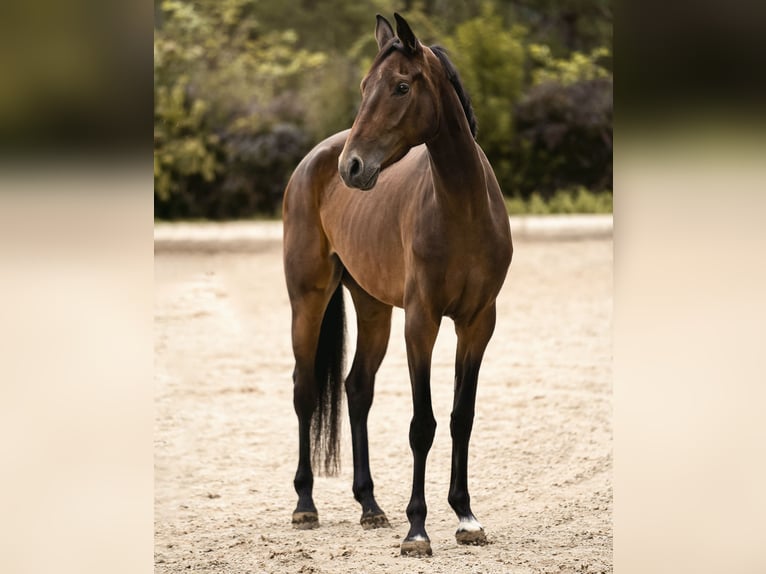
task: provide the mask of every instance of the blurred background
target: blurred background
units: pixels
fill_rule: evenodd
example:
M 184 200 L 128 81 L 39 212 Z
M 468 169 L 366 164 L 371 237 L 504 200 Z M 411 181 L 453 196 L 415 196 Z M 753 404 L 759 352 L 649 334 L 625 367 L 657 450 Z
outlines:
M 612 9 L 610 0 L 439 0 L 407 1 L 225 0 L 159 0 L 155 2 L 154 71 L 154 207 L 156 219 L 226 219 L 279 216 L 283 191 L 295 165 L 319 141 L 352 125 L 361 97 L 358 85 L 378 51 L 373 35 L 376 12 L 393 21 L 393 11 L 402 12 L 423 44 L 446 46 L 471 96 L 479 124 L 478 141 L 491 161 L 512 213 L 612 212 Z

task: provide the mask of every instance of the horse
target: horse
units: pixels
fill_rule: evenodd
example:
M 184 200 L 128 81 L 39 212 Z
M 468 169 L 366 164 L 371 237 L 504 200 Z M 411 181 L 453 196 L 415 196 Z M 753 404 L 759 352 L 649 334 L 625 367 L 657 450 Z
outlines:
M 458 518 L 457 543 L 479 545 L 488 542 L 483 527 L 472 512 L 467 481 L 468 448 L 473 425 L 479 368 L 496 323 L 496 301 L 510 265 L 513 251 L 509 222 L 503 197 L 492 168 L 476 140 L 476 122 L 470 100 L 443 47 L 421 45 L 404 18 L 395 13 L 396 35 L 387 19 L 376 16 L 375 36 L 379 51 L 361 84 L 362 100 L 353 126 L 322 141 L 300 161 L 287 184 L 283 204 L 283 263 L 292 316 L 293 402 L 299 429 L 299 461 L 293 484 L 299 499 L 291 521 L 299 530 L 320 526 L 313 498 L 313 466 L 332 476 L 338 469 L 340 404 L 342 397 L 345 324 L 342 287 L 350 292 L 358 322 L 355 356 L 345 383 L 353 451 L 353 495 L 362 508 L 360 523 L 364 529 L 389 527 L 387 516 L 376 502 L 369 462 L 367 420 L 373 399 L 375 376 L 388 347 L 393 306 L 404 308 L 406 349 L 413 410 L 408 436 L 413 458 L 412 492 L 406 511 L 410 528 L 400 547 L 401 555 L 430 555 L 432 551 L 425 525 L 427 509 L 424 491 L 426 460 L 436 432 L 430 389 L 431 354 L 443 316 L 453 319 L 457 336 L 453 407 L 450 420 L 452 452 L 448 501 Z

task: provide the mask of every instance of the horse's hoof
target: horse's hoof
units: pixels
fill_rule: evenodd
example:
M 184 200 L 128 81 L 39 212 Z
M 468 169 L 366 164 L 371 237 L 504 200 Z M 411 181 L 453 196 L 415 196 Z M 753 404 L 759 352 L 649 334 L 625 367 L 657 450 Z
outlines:
M 487 544 L 487 539 L 483 529 L 477 530 L 459 530 L 455 533 L 457 544 L 468 545 L 475 545 L 479 546 Z
M 364 513 L 361 518 L 360 523 L 363 529 L 367 530 L 381 528 L 390 528 L 390 524 L 385 514 L 384 513 L 374 514 L 370 514 Z
M 415 539 L 413 540 L 404 540 L 401 545 L 401 556 L 432 556 L 432 551 L 430 541 L 425 539 Z
M 292 516 L 292 524 L 294 528 L 301 530 L 305 530 L 317 528 L 319 527 L 318 515 L 317 512 L 305 512 L 295 511 Z

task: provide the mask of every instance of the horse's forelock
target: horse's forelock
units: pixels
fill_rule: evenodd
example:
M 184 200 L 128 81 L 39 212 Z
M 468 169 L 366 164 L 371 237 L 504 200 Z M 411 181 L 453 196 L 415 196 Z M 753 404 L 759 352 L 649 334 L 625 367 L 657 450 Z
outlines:
M 379 52 L 372 64 L 373 68 L 377 66 L 390 55 L 395 51 L 399 51 L 405 54 L 404 48 L 401 41 L 398 37 L 393 37 Z

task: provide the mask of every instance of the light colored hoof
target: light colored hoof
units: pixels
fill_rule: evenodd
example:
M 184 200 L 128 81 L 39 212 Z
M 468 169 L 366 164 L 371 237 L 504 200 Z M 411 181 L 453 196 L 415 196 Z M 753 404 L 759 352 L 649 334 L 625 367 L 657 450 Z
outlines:
M 385 514 L 381 513 L 376 515 L 363 515 L 360 521 L 361 526 L 364 530 L 368 530 L 380 528 L 390 528 L 390 524 Z
M 432 551 L 430 541 L 426 540 L 404 540 L 401 545 L 401 556 L 432 556 Z
M 487 539 L 483 529 L 478 530 L 459 530 L 455 533 L 457 544 L 468 545 L 487 545 Z
M 292 516 L 292 524 L 295 529 L 304 530 L 319 528 L 318 514 L 315 512 L 294 512 Z

